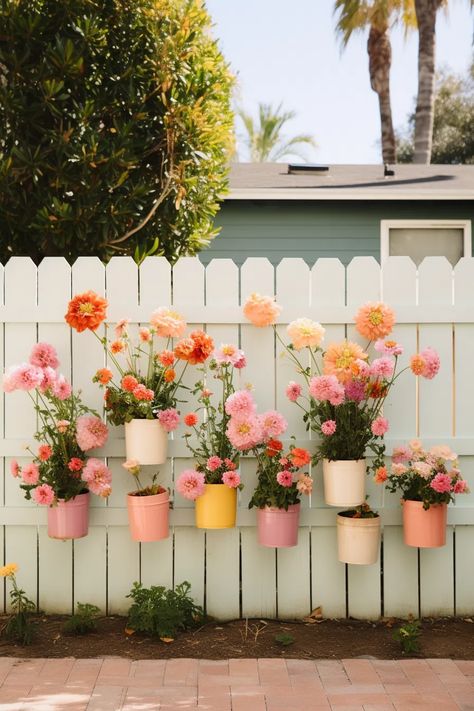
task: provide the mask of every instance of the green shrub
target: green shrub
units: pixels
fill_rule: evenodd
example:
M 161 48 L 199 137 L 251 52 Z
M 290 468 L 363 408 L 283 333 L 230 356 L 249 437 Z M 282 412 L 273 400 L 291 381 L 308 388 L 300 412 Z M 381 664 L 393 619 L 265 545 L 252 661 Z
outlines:
M 36 611 L 36 605 L 26 595 L 24 591 L 18 587 L 16 580 L 16 573 L 19 567 L 14 563 L 3 566 L 0 570 L 0 575 L 11 581 L 12 587 L 10 594 L 11 607 L 12 611 L 6 623 L 1 631 L 7 638 L 22 645 L 29 645 L 32 640 L 34 632 L 34 627 L 31 621 L 30 614 Z
M 196 254 L 215 234 L 213 223 L 220 196 L 227 185 L 227 165 L 233 145 L 233 117 L 229 106 L 233 79 L 210 33 L 210 17 L 200 0 L 1 0 L 0 11 L 0 261 L 14 255 L 29 255 L 37 261 L 44 256 L 63 255 L 72 262 L 79 255 L 96 255 L 105 260 L 114 254 L 132 254 L 139 261 L 148 253 L 163 255 L 172 260 L 184 254 Z
M 64 630 L 68 633 L 79 635 L 87 634 L 97 630 L 97 617 L 100 612 L 100 608 L 92 604 L 78 602 L 76 606 L 76 613 L 71 616 L 64 624 Z
M 396 630 L 393 635 L 394 639 L 400 643 L 404 653 L 415 653 L 419 652 L 419 638 L 421 634 L 421 624 L 420 620 L 410 620 Z
M 174 638 L 179 631 L 183 631 L 199 624 L 204 618 L 204 613 L 201 607 L 196 605 L 188 595 L 190 588 L 189 582 L 185 581 L 173 590 L 169 590 L 162 586 L 154 586 L 145 589 L 141 583 L 135 582 L 130 593 L 127 597 L 131 598 L 133 602 L 128 613 L 128 628 L 153 636 Z

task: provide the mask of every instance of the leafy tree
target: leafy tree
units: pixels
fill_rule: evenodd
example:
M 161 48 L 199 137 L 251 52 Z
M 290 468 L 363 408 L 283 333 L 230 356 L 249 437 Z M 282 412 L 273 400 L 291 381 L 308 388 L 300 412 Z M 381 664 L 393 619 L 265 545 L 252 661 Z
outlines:
M 393 124 L 390 93 L 390 74 L 392 54 L 390 38 L 390 28 L 401 20 L 406 30 L 413 28 L 415 24 L 413 0 L 335 0 L 335 11 L 338 15 L 336 29 L 345 47 L 354 33 L 368 29 L 367 51 L 369 56 L 369 70 L 371 87 L 378 95 L 381 124 L 381 135 L 382 155 L 384 163 L 395 163 L 396 153 L 396 142 Z
M 95 254 L 105 260 L 114 254 L 133 254 L 139 260 L 151 252 L 172 259 L 199 251 L 216 235 L 212 222 L 226 184 L 228 156 L 233 147 L 231 102 L 232 76 L 210 33 L 210 18 L 200 0 L 0 0 L 0 258 L 3 262 L 11 255 L 29 255 L 38 260 L 47 255 L 65 255 L 70 261 L 81 255 Z
M 431 162 L 441 164 L 474 164 L 474 60 L 467 77 L 462 77 L 444 72 L 438 75 L 435 94 L 434 109 L 433 138 Z M 409 118 L 409 128 L 402 135 L 398 149 L 398 161 L 402 163 L 413 162 L 414 154 L 414 138 L 415 112 Z
M 300 151 L 300 146 L 305 145 L 315 147 L 316 143 L 311 136 L 302 134 L 286 139 L 282 133 L 285 124 L 296 116 L 296 112 L 283 110 L 282 104 L 275 108 L 265 103 L 258 103 L 258 122 L 255 122 L 253 117 L 242 109 L 237 110 L 237 115 L 241 118 L 245 131 L 244 144 L 248 150 L 250 161 L 255 162 L 279 161 L 286 156 L 297 156 L 304 159 L 304 155 Z

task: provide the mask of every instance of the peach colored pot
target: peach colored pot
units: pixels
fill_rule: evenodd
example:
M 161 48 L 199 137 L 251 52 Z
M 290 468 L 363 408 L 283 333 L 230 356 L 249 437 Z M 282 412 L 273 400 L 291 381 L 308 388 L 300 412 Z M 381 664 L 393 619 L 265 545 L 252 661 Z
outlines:
M 57 505 L 48 508 L 47 516 L 48 522 L 48 536 L 51 538 L 65 540 L 85 537 L 88 534 L 90 493 L 83 493 L 67 501 L 62 500 L 58 500 Z
M 431 505 L 429 509 L 423 509 L 423 502 L 408 500 L 402 500 L 403 514 L 404 541 L 406 545 L 422 548 L 443 547 L 446 543 L 447 504 L 439 504 Z
M 370 565 L 376 563 L 379 555 L 380 539 L 380 517 L 370 518 L 353 518 L 337 514 L 337 529 L 338 557 L 339 561 L 346 563 L 360 565 Z
M 236 519 L 237 493 L 235 488 L 231 488 L 224 484 L 205 484 L 205 493 L 197 498 L 195 504 L 195 519 L 197 528 L 212 529 L 218 529 L 231 528 L 235 527 Z
M 323 472 L 325 501 L 328 505 L 342 507 L 357 506 L 365 502 L 366 459 L 354 460 L 340 460 L 332 461 L 325 459 L 323 461 Z
M 130 532 L 132 540 L 143 542 L 148 542 L 161 540 L 169 537 L 169 493 L 166 491 L 155 495 L 143 496 L 138 496 L 131 493 L 127 494 L 127 504 Z
M 136 460 L 143 465 L 154 465 L 163 464 L 166 460 L 167 456 L 168 436 L 158 420 L 138 419 L 134 419 L 129 422 L 125 423 L 125 432 L 126 458 L 129 460 Z
M 257 514 L 258 541 L 261 545 L 274 548 L 283 548 L 296 546 L 298 541 L 298 533 L 300 510 L 300 503 L 288 506 L 288 510 L 272 507 L 258 508 Z

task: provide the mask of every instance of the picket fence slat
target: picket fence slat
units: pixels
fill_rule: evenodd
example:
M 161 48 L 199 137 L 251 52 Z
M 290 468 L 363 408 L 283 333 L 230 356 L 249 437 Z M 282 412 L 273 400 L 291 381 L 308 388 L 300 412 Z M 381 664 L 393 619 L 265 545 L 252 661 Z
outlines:
M 319 259 L 310 270 L 303 260 L 284 259 L 275 269 L 266 258 L 250 258 L 239 268 L 230 260 L 213 260 L 206 268 L 195 258 L 180 259 L 173 269 L 164 258 L 147 258 L 139 267 L 128 257 L 113 258 L 106 267 L 96 258 L 82 257 L 71 268 L 63 259 L 47 258 L 37 268 L 29 258 L 12 258 L 0 271 L 0 319 L 4 321 L 0 336 L 0 360 L 3 368 L 26 360 L 35 341 L 51 341 L 58 350 L 62 370 L 80 390 L 87 404 L 103 415 L 103 392 L 91 380 L 96 370 L 106 364 L 102 347 L 94 334 L 70 332 L 63 319 L 70 296 L 91 288 L 109 300 L 107 325 L 99 328 L 96 335 L 110 334 L 118 318 L 131 317 L 130 331 L 135 334 L 158 306 L 173 306 L 188 320 L 188 330 L 204 328 L 217 344 L 234 342 L 244 349 L 249 364 L 238 376 L 238 388 L 252 384 L 259 411 L 278 408 L 288 421 L 288 430 L 282 439 L 287 447 L 295 434 L 297 446 L 314 447 L 314 434 L 305 430 L 298 408 L 288 401 L 284 391 L 289 380 L 300 380 L 271 329 L 254 328 L 242 316 L 242 305 L 252 292 L 274 295 L 283 308 L 276 331 L 287 342 L 287 323 L 304 315 L 321 322 L 326 329 L 325 343 L 347 337 L 366 345 L 354 328 L 353 318 L 360 304 L 382 298 L 396 311 L 397 321 L 393 336 L 406 347 L 399 364 L 407 367 L 411 354 L 431 344 L 442 356 L 439 377 L 418 383 L 409 371 L 402 376 L 385 404 L 384 413 L 390 421 L 386 452 L 418 435 L 427 446 L 443 442 L 459 453 L 460 467 L 472 490 L 449 509 L 448 543 L 444 549 L 420 551 L 420 571 L 417 550 L 403 545 L 399 499 L 367 480 L 372 505 L 380 510 L 383 527 L 383 558 L 372 566 L 345 566 L 337 561 L 336 510 L 324 504 L 321 465 L 312 470 L 316 485 L 310 500 L 303 500 L 298 547 L 277 551 L 257 545 L 256 512 L 247 508 L 256 481 L 255 462 L 252 456 L 243 458 L 240 469 L 245 488 L 238 496 L 238 528 L 225 531 L 202 531 L 194 528 L 194 504 L 174 492 L 174 482 L 182 470 L 193 466 L 193 459 L 183 440 L 184 424 L 170 438 L 170 458 L 160 469 L 160 482 L 171 490 L 174 501 L 169 538 L 156 543 L 135 544 L 129 537 L 125 496 L 133 486 L 122 465 L 124 454 L 123 428 L 112 427 L 108 444 L 95 455 L 106 457 L 113 474 L 113 492 L 108 502 L 93 496 L 89 537 L 65 543 L 47 538 L 46 511 L 24 500 L 17 481 L 10 476 L 10 460 L 28 461 L 27 445 L 33 449 L 36 418 L 27 393 L 2 394 L 0 453 L 4 482 L 0 495 L 0 529 L 5 561 L 19 563 L 21 585 L 43 611 L 70 612 L 76 602 L 91 602 L 110 614 L 126 613 L 130 603 L 126 596 L 135 580 L 147 585 L 173 586 L 188 579 L 194 599 L 217 618 L 248 617 L 303 617 L 314 607 L 321 606 L 325 617 L 375 617 L 415 614 L 474 614 L 474 581 L 471 562 L 474 539 L 474 435 L 471 412 L 474 388 L 470 375 L 474 353 L 474 258 L 463 258 L 454 269 L 444 258 L 427 258 L 418 269 L 407 257 L 388 258 L 382 269 L 372 257 L 355 258 L 346 269 L 338 259 Z M 188 368 L 185 383 L 192 387 L 200 375 Z M 197 401 L 192 399 L 181 407 L 182 413 L 193 410 Z M 157 468 L 149 467 L 143 476 L 151 475 Z

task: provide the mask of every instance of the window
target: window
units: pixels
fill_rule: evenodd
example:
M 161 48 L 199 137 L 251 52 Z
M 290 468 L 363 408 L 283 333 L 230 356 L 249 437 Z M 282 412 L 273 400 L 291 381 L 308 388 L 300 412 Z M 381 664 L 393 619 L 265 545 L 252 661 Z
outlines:
M 417 266 L 428 256 L 445 256 L 453 266 L 464 256 L 471 256 L 471 220 L 381 220 L 381 259 L 382 263 L 388 256 L 410 256 Z

